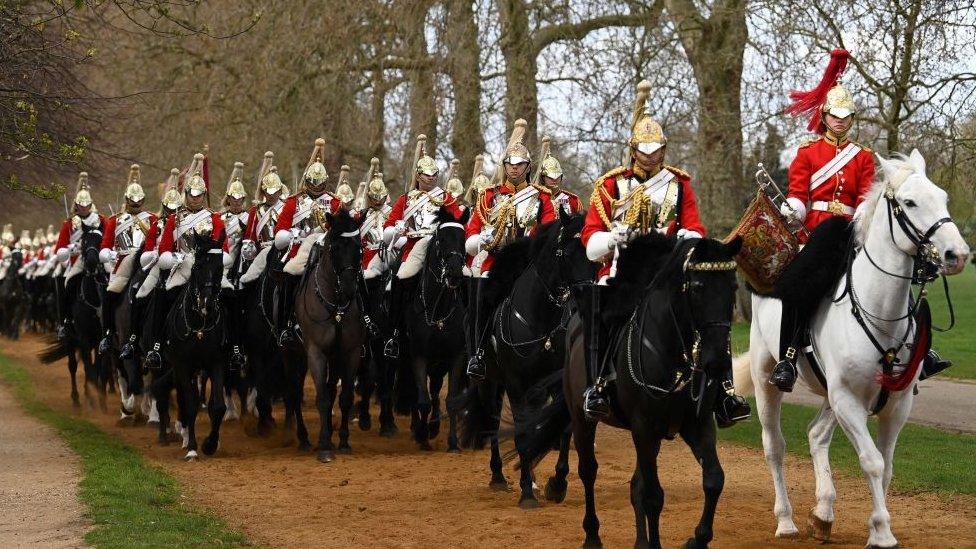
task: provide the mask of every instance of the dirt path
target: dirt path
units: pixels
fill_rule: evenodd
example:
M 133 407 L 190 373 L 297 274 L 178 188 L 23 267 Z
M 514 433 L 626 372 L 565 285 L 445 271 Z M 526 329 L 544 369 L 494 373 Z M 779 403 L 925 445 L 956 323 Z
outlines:
M 80 477 L 79 459 L 52 429 L 26 414 L 17 403 L 7 387 L 0 383 L 0 548 L 36 547 L 63 548 L 84 546 L 82 539 L 88 526 L 83 517 L 83 507 L 76 496 Z
M 226 424 L 217 457 L 185 465 L 179 446 L 158 447 L 153 432 L 144 427 L 118 427 L 114 415 L 85 410 L 81 413 L 142 451 L 149 459 L 176 475 L 191 490 L 190 497 L 212 508 L 259 543 L 271 546 L 469 547 L 482 546 L 578 547 L 582 540 L 582 489 L 575 474 L 576 459 L 572 456 L 569 494 L 562 505 L 544 503 L 542 508 L 527 512 L 516 508 L 517 494 L 488 490 L 487 452 L 444 453 L 443 432 L 433 452 L 421 453 L 402 431 L 394 440 L 381 439 L 375 432 L 354 432 L 351 441 L 356 452 L 325 466 L 287 444 L 283 433 L 268 439 L 247 438 L 240 424 Z M 724 444 L 720 449 L 727 481 L 717 515 L 715 547 L 754 548 L 768 546 L 799 548 L 821 546 L 812 540 L 774 540 L 773 494 L 762 452 Z M 894 494 L 888 498 L 896 534 L 904 547 L 976 547 L 976 499 L 922 494 Z M 596 492 L 604 542 L 609 548 L 633 545 L 633 517 L 629 500 L 629 481 L 634 461 L 630 437 L 620 431 L 601 429 L 596 453 L 601 464 Z M 665 445 L 660 461 L 667 502 L 661 528 L 665 546 L 675 547 L 690 536 L 701 510 L 700 470 L 684 446 L 676 442 Z M 864 547 L 871 502 L 863 479 L 858 476 L 840 476 L 837 480 L 838 495 L 834 547 Z M 69 386 L 65 367 L 41 367 L 34 358 L 40 346 L 32 341 L 5 347 L 7 352 L 30 369 L 44 400 L 69 411 Z M 814 500 L 812 472 L 808 460 L 788 459 L 788 478 L 797 521 L 801 526 Z M 539 467 L 542 482 L 552 469 L 552 457 Z M 316 413 L 310 409 L 306 415 L 314 433 Z M 403 430 L 407 421 L 397 419 Z M 511 481 L 515 472 L 506 470 Z

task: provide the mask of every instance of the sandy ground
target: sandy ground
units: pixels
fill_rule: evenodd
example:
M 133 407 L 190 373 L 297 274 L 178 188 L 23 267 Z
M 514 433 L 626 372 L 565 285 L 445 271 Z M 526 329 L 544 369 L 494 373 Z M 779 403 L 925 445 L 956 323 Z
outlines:
M 190 498 L 210 507 L 261 545 L 299 547 L 454 547 L 491 546 L 578 547 L 582 540 L 582 488 L 575 474 L 576 458 L 572 455 L 567 501 L 528 511 L 518 509 L 516 492 L 495 492 L 488 489 L 487 451 L 446 454 L 443 431 L 432 452 L 422 452 L 407 438 L 405 419 L 397 419 L 402 432 L 392 440 L 380 438 L 375 432 L 354 431 L 351 441 L 355 453 L 328 464 L 318 463 L 311 454 L 298 452 L 281 431 L 267 439 L 248 438 L 239 422 L 226 424 L 217 456 L 186 464 L 178 445 L 159 447 L 154 432 L 144 427 L 118 427 L 115 415 L 86 409 L 78 412 L 124 439 L 181 480 Z M 715 547 L 819 547 L 813 539 L 781 540 L 774 539 L 773 490 L 761 452 L 725 444 L 719 449 L 726 473 L 725 490 L 717 513 Z M 976 547 L 976 499 L 928 494 L 892 494 L 888 500 L 895 533 L 903 547 Z M 634 533 L 628 486 L 634 461 L 629 435 L 607 428 L 599 432 L 597 454 L 601 465 L 597 485 L 597 503 L 606 547 L 632 546 Z M 667 504 L 662 519 L 663 543 L 670 548 L 681 544 L 691 535 L 701 509 L 700 469 L 681 442 L 666 443 L 660 459 Z M 861 476 L 840 476 L 832 546 L 864 547 L 871 501 Z M 5 352 L 30 368 L 44 401 L 71 411 L 66 367 L 43 367 L 34 358 L 41 345 L 29 339 L 19 344 L 2 343 Z M 814 500 L 812 473 L 808 459 L 788 458 L 788 477 L 797 523 L 802 528 Z M 552 469 L 552 456 L 540 465 L 540 485 Z M 310 409 L 305 413 L 314 434 L 317 414 Z M 510 481 L 516 479 L 515 471 L 507 470 Z
M 26 414 L 19 406 L 7 387 L 0 384 L 0 548 L 37 547 L 63 548 L 84 546 L 83 539 L 87 526 L 83 516 L 83 507 L 76 496 L 80 474 L 79 459 L 52 429 Z

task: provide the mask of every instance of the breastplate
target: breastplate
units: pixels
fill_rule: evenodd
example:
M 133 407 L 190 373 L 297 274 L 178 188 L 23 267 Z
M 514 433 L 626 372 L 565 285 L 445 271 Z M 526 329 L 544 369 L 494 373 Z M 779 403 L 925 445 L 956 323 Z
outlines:
M 303 237 L 307 235 L 317 228 L 322 226 L 326 220 L 325 213 L 331 213 L 331 202 L 332 196 L 328 193 L 324 193 L 314 199 L 306 194 L 302 194 L 297 200 L 296 209 L 296 217 L 302 217 L 300 214 L 308 213 L 297 223 L 293 227 L 299 229 L 299 236 Z
M 239 244 L 243 237 L 247 221 L 247 212 L 236 214 L 229 212 L 225 212 L 221 217 L 224 224 L 229 248 L 233 249 Z
M 145 234 L 142 224 L 146 222 L 135 216 L 127 213 L 123 213 L 117 218 L 115 240 L 115 251 L 122 253 L 134 253 L 141 246 L 145 239 Z M 122 230 L 117 229 L 123 226 Z
M 274 206 L 260 205 L 256 212 L 258 217 L 256 221 L 258 223 L 263 219 L 265 219 L 264 225 L 256 233 L 257 242 L 264 242 L 272 240 L 274 236 L 274 227 L 276 226 L 278 218 L 283 206 L 283 202 L 279 201 Z
M 415 191 L 408 197 L 407 204 L 407 210 L 415 205 L 420 201 L 426 201 L 423 205 L 416 209 L 406 221 L 410 230 L 415 231 L 422 231 L 432 228 L 435 223 L 437 213 L 443 203 L 442 199 L 427 198 L 425 193 L 419 191 Z
M 366 249 L 374 250 L 379 248 L 383 243 L 383 226 L 389 213 L 389 208 L 373 209 L 368 210 L 365 223 L 369 228 L 363 235 L 363 244 Z
M 646 182 L 643 184 L 635 178 L 617 179 L 618 198 L 614 213 L 614 220 L 632 226 L 640 232 L 646 232 L 667 227 L 669 223 L 676 218 L 677 211 L 676 207 L 679 182 L 678 178 L 672 178 L 669 182 L 648 187 Z M 638 189 L 642 191 L 638 194 L 634 194 Z M 634 195 L 629 202 L 627 198 Z
M 177 250 L 184 253 L 189 253 L 194 251 L 196 247 L 195 236 L 199 234 L 207 236 L 211 236 L 214 228 L 212 215 L 206 215 L 180 235 L 177 240 Z M 184 210 L 178 218 L 176 223 L 177 229 L 182 229 L 194 213 Z

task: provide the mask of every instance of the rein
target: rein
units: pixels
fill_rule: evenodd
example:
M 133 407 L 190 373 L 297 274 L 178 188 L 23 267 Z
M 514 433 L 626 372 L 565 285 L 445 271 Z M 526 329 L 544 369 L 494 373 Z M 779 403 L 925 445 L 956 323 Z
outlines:
M 464 254 L 455 250 L 442 255 L 440 248 L 440 239 L 436 231 L 431 243 L 434 253 L 431 257 L 439 259 L 439 273 L 430 273 L 430 261 L 425 261 L 422 271 L 419 294 L 424 322 L 429 327 L 435 327 L 439 330 L 443 330 L 447 320 L 451 318 L 458 309 L 458 300 L 453 298 L 450 308 L 444 316 L 435 317 L 442 300 L 446 297 L 457 297 L 458 288 L 450 288 L 447 282 L 448 261 L 453 257 L 459 257 L 463 264 Z M 427 284 L 429 278 L 434 278 L 440 287 L 434 298 L 432 306 L 428 303 Z M 443 228 L 464 228 L 460 223 L 449 222 L 440 224 L 437 231 Z
M 336 301 L 330 301 L 323 291 L 318 274 L 322 264 L 321 256 L 317 262 L 312 276 L 315 296 L 325 309 L 327 314 L 339 326 L 345 314 L 347 314 L 355 298 L 350 298 L 343 303 L 339 303 L 342 292 L 342 274 L 350 270 L 355 270 L 358 266 L 347 265 L 338 270 L 331 254 L 332 249 L 331 242 L 325 239 L 330 244 L 321 251 L 323 255 L 329 253 L 329 259 L 336 282 L 332 292 Z M 359 231 L 353 231 L 339 234 L 340 238 L 358 238 Z

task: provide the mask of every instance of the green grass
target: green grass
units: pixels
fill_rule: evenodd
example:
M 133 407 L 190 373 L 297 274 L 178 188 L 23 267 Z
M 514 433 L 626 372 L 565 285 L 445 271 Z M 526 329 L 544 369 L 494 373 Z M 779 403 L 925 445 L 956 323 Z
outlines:
M 976 495 L 976 469 L 972 465 L 973 452 L 976 447 L 976 436 L 949 433 L 936 429 L 907 423 L 900 435 L 895 454 L 893 489 L 901 492 L 930 491 L 948 494 Z M 809 446 L 805 429 L 817 411 L 811 407 L 789 404 L 783 404 L 782 424 L 788 450 L 796 455 L 809 456 Z M 835 432 L 829 458 L 834 469 L 861 476 L 861 472 L 855 451 L 839 426 Z M 755 417 L 732 428 L 720 431 L 720 439 L 761 449 L 761 426 Z M 871 430 L 875 431 L 876 420 L 871 420 Z M 754 399 L 751 403 L 755 411 Z
M 150 465 L 131 447 L 104 432 L 91 422 L 55 411 L 37 399 L 28 372 L 21 366 L 0 355 L 0 378 L 9 386 L 20 403 L 28 413 L 54 428 L 82 461 L 82 479 L 79 485 L 79 499 L 88 507 L 87 516 L 94 526 L 85 536 L 85 541 L 96 547 L 186 547 L 241 546 L 250 545 L 242 534 L 232 530 L 211 512 L 187 504 L 183 501 L 177 481 L 161 469 Z
M 944 333 L 935 332 L 933 336 L 933 348 L 943 356 L 953 361 L 953 366 L 940 376 L 976 380 L 976 270 L 970 264 L 961 275 L 949 277 L 949 287 L 956 318 L 956 325 L 951 331 Z M 929 285 L 928 290 L 934 326 L 949 327 L 949 315 L 941 280 Z M 740 322 L 733 325 L 732 346 L 734 354 L 744 353 L 748 351 L 749 343 L 749 323 Z

